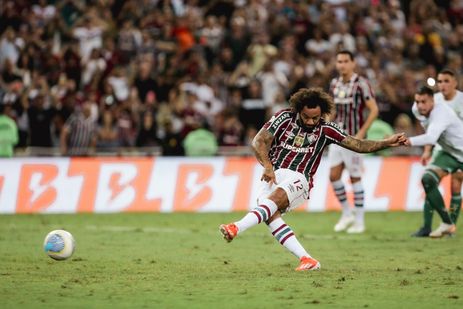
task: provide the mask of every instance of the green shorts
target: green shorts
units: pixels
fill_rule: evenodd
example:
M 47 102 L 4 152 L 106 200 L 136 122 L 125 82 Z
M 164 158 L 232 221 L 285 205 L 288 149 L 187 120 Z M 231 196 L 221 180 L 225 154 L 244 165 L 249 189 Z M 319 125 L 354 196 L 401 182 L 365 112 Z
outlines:
M 433 155 L 432 160 L 428 168 L 436 167 L 445 171 L 448 173 L 453 173 L 459 170 L 463 170 L 463 163 L 458 161 L 458 160 L 448 153 L 442 150 L 439 150 Z

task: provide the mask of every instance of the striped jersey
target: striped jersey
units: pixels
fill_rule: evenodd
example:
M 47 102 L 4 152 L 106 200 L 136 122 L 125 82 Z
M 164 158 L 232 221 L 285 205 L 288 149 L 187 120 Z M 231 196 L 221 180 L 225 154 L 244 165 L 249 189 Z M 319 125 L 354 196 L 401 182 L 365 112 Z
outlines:
M 327 122 L 322 119 L 313 129 L 307 129 L 299 125 L 298 114 L 290 109 L 284 109 L 275 114 L 263 127 L 273 135 L 273 139 L 269 153 L 269 157 L 275 170 L 282 168 L 290 169 L 301 173 L 305 175 L 309 184 L 309 188 L 312 188 L 312 179 L 320 163 L 323 153 L 324 148 L 331 143 L 339 144 L 348 134 L 332 122 Z
M 68 138 L 68 155 L 84 155 L 88 154 L 89 147 L 91 146 L 91 142 L 94 137 L 95 139 L 96 131 L 96 125 L 91 117 L 86 118 L 81 114 L 72 114 L 66 122 L 65 125 L 69 128 L 70 132 Z
M 330 84 L 330 93 L 333 97 L 336 108 L 336 117 L 335 122 L 349 134 L 354 135 L 360 130 L 366 119 L 366 101 L 374 98 L 374 93 L 370 85 L 366 79 L 354 73 L 346 84 L 340 76 L 333 79 Z

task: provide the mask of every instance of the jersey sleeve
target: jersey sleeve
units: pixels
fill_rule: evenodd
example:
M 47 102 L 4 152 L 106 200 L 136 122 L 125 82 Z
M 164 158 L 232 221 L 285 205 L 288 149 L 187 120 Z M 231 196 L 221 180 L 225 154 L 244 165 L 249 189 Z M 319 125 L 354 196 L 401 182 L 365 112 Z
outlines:
M 446 129 L 450 123 L 448 120 L 448 114 L 444 111 L 446 110 L 441 108 L 429 122 L 429 125 L 427 129 L 425 134 L 420 135 L 412 137 L 409 139 L 412 146 L 417 146 L 432 145 L 436 144 L 440 136 Z
M 323 132 L 329 142 L 332 143 L 340 144 L 348 135 L 346 132 L 335 123 L 333 122 L 327 122 L 323 127 Z
M 289 110 L 282 110 L 271 117 L 271 119 L 264 124 L 264 128 L 269 131 L 272 135 L 276 135 L 285 128 L 290 120 L 291 120 L 292 116 Z

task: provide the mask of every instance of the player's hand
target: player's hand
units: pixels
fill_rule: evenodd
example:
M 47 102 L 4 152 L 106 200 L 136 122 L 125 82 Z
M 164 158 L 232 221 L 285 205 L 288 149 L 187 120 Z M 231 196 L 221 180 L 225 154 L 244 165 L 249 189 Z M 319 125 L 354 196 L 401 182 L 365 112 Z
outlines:
M 394 134 L 387 139 L 390 145 L 390 147 L 394 147 L 404 145 L 406 145 L 408 141 L 408 139 L 405 135 L 404 133 L 398 133 Z
M 266 166 L 268 167 L 264 167 L 264 171 L 261 178 L 261 181 L 264 181 L 271 184 L 276 184 L 276 179 L 274 171 L 272 166 Z
M 432 152 L 428 151 L 424 151 L 420 159 L 422 165 L 425 166 L 428 164 L 432 156 Z

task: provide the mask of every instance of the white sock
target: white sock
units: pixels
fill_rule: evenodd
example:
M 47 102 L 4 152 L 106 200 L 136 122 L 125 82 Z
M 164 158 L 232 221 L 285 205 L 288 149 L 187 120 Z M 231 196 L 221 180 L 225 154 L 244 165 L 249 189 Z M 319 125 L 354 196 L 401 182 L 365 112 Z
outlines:
M 288 250 L 300 259 L 300 258 L 304 256 L 311 257 L 309 253 L 304 249 L 297 239 L 290 227 L 286 225 L 286 224 L 282 218 L 277 218 L 271 222 L 268 226 L 272 234 L 280 244 L 284 246 Z
M 240 220 L 234 223 L 238 228 L 238 233 L 244 232 L 247 229 L 262 222 L 266 221 L 276 212 L 278 208 L 276 204 L 272 200 L 268 199 L 260 199 L 260 205 L 253 209 Z
M 357 223 L 364 223 L 364 190 L 363 185 L 361 181 L 352 184 L 353 189 L 354 193 L 355 209 L 355 219 Z
M 341 179 L 336 181 L 332 182 L 332 185 L 336 196 L 342 207 L 342 216 L 346 216 L 351 214 L 351 207 L 349 202 L 348 202 L 344 184 Z

